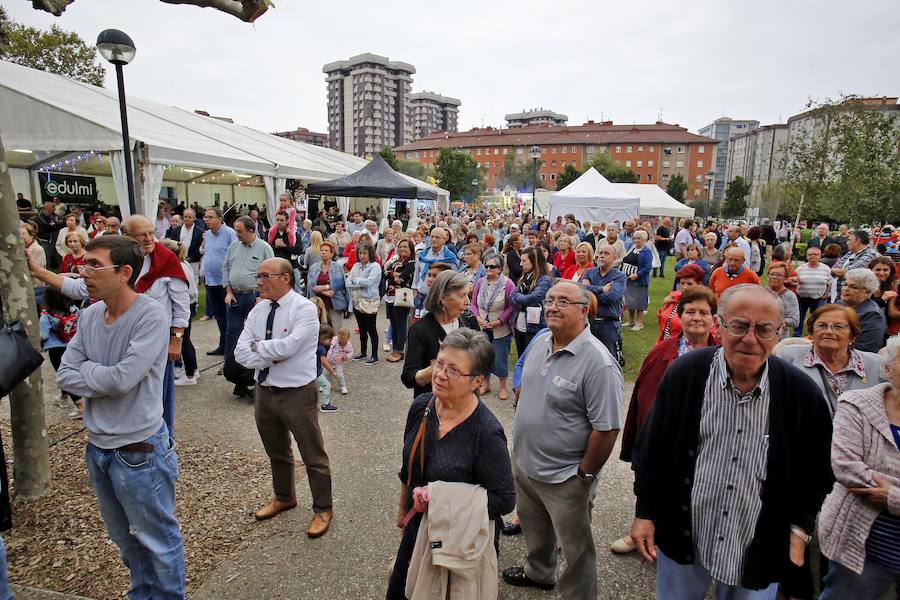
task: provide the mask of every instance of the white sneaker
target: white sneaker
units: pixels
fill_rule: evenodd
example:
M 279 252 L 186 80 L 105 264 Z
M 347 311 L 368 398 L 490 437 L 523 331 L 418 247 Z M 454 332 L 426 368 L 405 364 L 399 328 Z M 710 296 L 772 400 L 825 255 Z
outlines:
M 344 386 L 342 387 L 341 388 L 341 394 L 346 395 L 349 393 L 347 388 L 348 387 Z
M 197 375 L 192 377 L 184 376 L 182 377 L 175 380 L 175 386 L 183 386 L 198 385 L 198 379 Z
M 183 367 L 178 367 L 174 369 L 174 377 L 177 381 L 177 379 L 181 379 L 185 377 L 185 372 Z
M 385 352 L 389 352 L 392 350 L 392 346 L 391 343 L 387 343 L 387 342 L 383 344 L 383 351 Z

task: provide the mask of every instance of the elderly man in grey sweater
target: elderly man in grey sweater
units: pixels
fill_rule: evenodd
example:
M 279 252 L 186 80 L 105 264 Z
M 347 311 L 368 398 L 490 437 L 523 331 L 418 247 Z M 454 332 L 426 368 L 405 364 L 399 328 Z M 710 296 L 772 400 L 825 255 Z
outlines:
M 138 294 L 133 287 L 143 263 L 142 249 L 131 237 L 109 235 L 92 240 L 87 246 L 86 261 L 82 273 L 90 296 L 98 301 L 80 313 L 78 331 L 68 346 L 57 374 L 59 388 L 84 399 L 84 422 L 90 436 L 85 455 L 89 476 L 109 535 L 117 545 L 131 575 L 130 598 L 184 598 L 185 566 L 181 533 L 174 513 L 175 483 L 178 474 L 177 455 L 163 418 L 162 394 L 169 339 L 167 316 L 158 302 L 147 294 Z

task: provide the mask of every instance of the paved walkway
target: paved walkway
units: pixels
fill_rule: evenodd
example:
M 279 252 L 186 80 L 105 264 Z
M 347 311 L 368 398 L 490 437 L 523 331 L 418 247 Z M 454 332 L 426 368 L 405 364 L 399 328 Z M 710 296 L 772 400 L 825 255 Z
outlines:
M 403 428 L 412 393 L 399 383 L 400 365 L 385 362 L 376 365 L 352 363 L 346 368 L 350 395 L 332 397 L 341 410 L 338 414 L 320 415 L 323 433 L 332 465 L 336 516 L 328 535 L 313 541 L 304 535 L 311 515 L 309 491 L 302 468 L 298 468 L 298 508 L 253 526 L 261 529 L 241 556 L 222 563 L 193 597 L 199 600 L 221 600 L 254 598 L 333 599 L 374 599 L 383 597 L 389 562 L 399 542 L 399 533 L 394 524 L 399 486 L 398 476 Z M 198 386 L 177 388 L 176 425 L 180 439 L 225 441 L 238 450 L 265 455 L 254 424 L 252 405 L 231 395 L 231 385 L 216 374 L 218 358 L 204 356 L 214 345 L 217 329 L 212 322 L 196 323 L 193 331 L 203 372 Z M 636 556 L 618 557 L 608 552 L 608 545 L 627 531 L 633 511 L 632 478 L 629 466 L 617 460 L 618 447 L 602 475 L 593 518 L 594 535 L 597 542 L 601 598 L 641 599 L 654 597 L 653 567 L 642 563 Z M 520 564 L 525 550 L 520 536 L 501 539 L 500 568 Z M 484 400 L 503 423 L 510 440 L 513 414 L 511 402 L 499 402 L 493 393 Z M 512 588 L 501 582 L 500 598 L 556 598 L 557 594 Z M 63 418 L 64 411 L 51 412 L 50 418 Z M 48 394 L 55 393 L 55 386 L 48 384 Z M 379 331 L 383 333 L 386 326 L 382 317 Z

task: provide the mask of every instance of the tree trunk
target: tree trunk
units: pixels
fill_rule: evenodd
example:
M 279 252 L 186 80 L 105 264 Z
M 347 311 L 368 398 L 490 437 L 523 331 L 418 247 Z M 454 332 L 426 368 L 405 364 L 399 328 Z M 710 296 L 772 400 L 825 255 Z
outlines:
M 41 369 L 37 369 L 30 377 L 14 388 L 10 394 L 14 463 L 13 473 L 17 495 L 26 499 L 35 498 L 49 493 L 51 484 L 48 440 L 45 421 Z M 18 226 L 20 221 L 5 158 L 5 151 L 0 138 L 0 295 L 5 317 L 8 321 L 19 320 L 24 324 L 31 342 L 36 348 L 40 347 L 38 316 L 34 302 L 33 287 Z

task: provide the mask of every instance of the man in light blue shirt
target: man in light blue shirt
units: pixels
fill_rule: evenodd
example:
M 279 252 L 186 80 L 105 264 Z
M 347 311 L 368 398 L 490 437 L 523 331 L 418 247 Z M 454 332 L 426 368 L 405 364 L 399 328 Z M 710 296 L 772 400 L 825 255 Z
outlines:
M 231 228 L 224 224 L 222 212 L 218 207 L 209 207 L 205 211 L 203 220 L 206 226 L 203 244 L 203 257 L 201 263 L 206 291 L 206 301 L 217 323 L 220 332 L 218 345 L 214 350 L 207 352 L 207 355 L 224 355 L 227 323 L 225 301 L 226 292 L 224 284 L 223 268 L 227 251 L 229 247 L 237 238 L 235 231 Z

